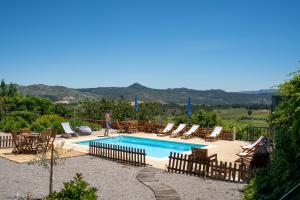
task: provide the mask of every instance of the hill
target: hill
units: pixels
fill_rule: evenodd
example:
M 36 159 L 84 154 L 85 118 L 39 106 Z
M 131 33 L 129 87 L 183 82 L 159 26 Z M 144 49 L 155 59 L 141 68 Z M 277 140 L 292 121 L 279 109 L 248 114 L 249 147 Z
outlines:
M 92 88 L 74 89 L 61 86 L 50 86 L 38 84 L 36 85 L 22 86 L 18 86 L 18 89 L 21 94 L 38 96 L 48 98 L 54 101 L 62 100 L 65 97 L 74 97 L 75 101 L 81 100 L 85 98 L 107 98 L 113 100 L 117 99 L 121 97 L 131 100 L 136 96 L 142 101 L 155 101 L 163 103 L 170 103 L 185 104 L 189 95 L 191 96 L 193 104 L 220 105 L 219 104 L 225 105 L 238 104 L 271 104 L 271 97 L 273 93 L 268 91 L 268 92 L 228 92 L 221 90 L 196 90 L 185 88 L 163 89 L 155 89 L 149 88 L 138 83 L 135 83 L 127 87 L 102 87 Z

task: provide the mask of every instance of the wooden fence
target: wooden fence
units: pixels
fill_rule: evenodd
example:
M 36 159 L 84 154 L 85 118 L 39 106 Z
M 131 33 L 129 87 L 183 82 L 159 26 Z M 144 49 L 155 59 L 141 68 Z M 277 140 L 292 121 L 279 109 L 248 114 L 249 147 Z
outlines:
M 146 154 L 144 149 L 140 149 L 127 147 L 116 145 L 106 144 L 94 142 L 90 142 L 89 145 L 89 154 L 94 156 L 98 156 L 104 158 L 119 162 L 133 165 L 138 166 L 146 166 L 146 162 L 145 160 Z
M 172 172 L 192 175 L 199 176 L 208 177 L 219 180 L 235 182 L 243 183 L 248 181 L 250 177 L 251 173 L 249 166 L 244 165 L 235 163 L 218 161 L 211 161 L 208 159 L 196 159 L 196 157 L 192 155 L 181 154 L 177 153 L 172 153 L 171 151 L 169 158 L 169 163 L 167 168 L 169 172 Z
M 0 149 L 9 148 L 13 148 L 14 146 L 13 140 L 11 135 L 3 135 L 5 136 L 0 136 Z

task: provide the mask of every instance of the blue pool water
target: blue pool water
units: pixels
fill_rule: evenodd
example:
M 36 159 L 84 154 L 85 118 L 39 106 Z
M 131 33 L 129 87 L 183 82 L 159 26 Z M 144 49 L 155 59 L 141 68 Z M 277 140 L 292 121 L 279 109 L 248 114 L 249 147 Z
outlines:
M 74 142 L 77 144 L 88 146 L 90 141 L 95 142 L 103 143 L 106 144 L 119 145 L 123 146 L 136 148 L 145 149 L 146 153 L 146 155 L 152 157 L 161 158 L 168 157 L 170 153 L 170 152 L 174 152 L 179 153 L 186 152 L 191 150 L 191 147 L 201 148 L 207 145 L 202 145 L 190 143 L 173 142 L 169 141 L 143 138 L 128 136 L 116 136 L 118 137 L 105 138 L 101 138 L 93 140 Z

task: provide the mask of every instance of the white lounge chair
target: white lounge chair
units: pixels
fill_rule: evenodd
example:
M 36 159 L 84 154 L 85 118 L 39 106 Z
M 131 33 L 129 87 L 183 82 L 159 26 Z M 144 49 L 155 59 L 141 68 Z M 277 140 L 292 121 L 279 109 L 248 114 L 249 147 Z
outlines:
M 165 136 L 172 131 L 173 127 L 174 127 L 174 123 L 168 123 L 164 130 L 162 131 L 158 134 L 156 135 L 159 136 Z
M 211 141 L 212 141 L 216 140 L 219 135 L 221 132 L 223 128 L 218 126 L 216 126 L 211 134 L 207 137 L 206 136 L 206 140 Z
M 182 136 L 183 139 L 185 139 L 193 136 L 191 135 L 193 134 L 198 130 L 200 126 L 198 125 L 193 125 L 188 132 L 184 133 Z
M 257 141 L 250 145 L 245 145 L 240 147 L 243 149 L 242 152 L 237 153 L 236 155 L 239 157 L 235 162 L 239 162 L 243 163 L 246 162 L 250 162 L 260 142 L 264 137 L 265 136 L 261 136 Z
M 186 125 L 187 124 L 179 124 L 179 125 L 176 130 L 171 133 L 170 137 L 176 137 L 185 129 Z
M 69 122 L 65 122 L 61 123 L 61 124 L 64 130 L 66 138 L 67 137 L 68 139 L 68 135 L 70 135 L 76 137 L 79 135 L 71 129 Z
M 249 145 L 246 145 L 240 147 L 244 150 L 242 151 L 244 151 L 252 149 L 258 145 L 264 137 L 265 136 L 260 136 L 260 138 L 256 141 L 253 143 Z

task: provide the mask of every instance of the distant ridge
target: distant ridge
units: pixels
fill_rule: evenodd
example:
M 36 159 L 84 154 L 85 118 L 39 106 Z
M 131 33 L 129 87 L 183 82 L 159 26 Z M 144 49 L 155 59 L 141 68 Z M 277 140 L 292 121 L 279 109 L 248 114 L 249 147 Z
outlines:
M 219 105 L 246 104 L 271 104 L 271 97 L 277 90 L 263 90 L 239 92 L 228 92 L 219 89 L 203 90 L 199 90 L 184 88 L 152 89 L 137 83 L 135 83 L 127 87 L 104 87 L 90 88 L 74 89 L 61 86 L 50 86 L 41 84 L 37 84 L 26 86 L 18 86 L 18 89 L 21 94 L 37 96 L 47 98 L 53 101 L 58 101 L 63 100 L 66 96 L 73 97 L 76 102 L 85 98 L 107 98 L 113 100 L 119 99 L 121 97 L 131 100 L 137 95 L 140 101 L 154 101 L 162 103 L 174 103 L 181 104 L 186 103 L 188 96 L 191 96 L 192 102 L 194 104 Z
M 272 94 L 277 93 L 277 89 L 260 89 L 262 90 L 252 91 L 243 91 L 239 93 L 252 94 L 262 94 L 271 93 Z

